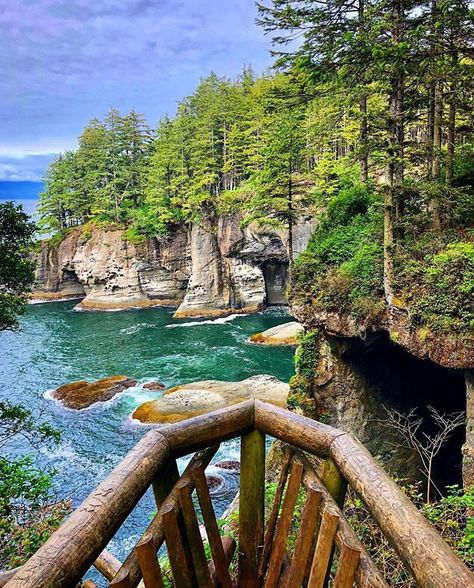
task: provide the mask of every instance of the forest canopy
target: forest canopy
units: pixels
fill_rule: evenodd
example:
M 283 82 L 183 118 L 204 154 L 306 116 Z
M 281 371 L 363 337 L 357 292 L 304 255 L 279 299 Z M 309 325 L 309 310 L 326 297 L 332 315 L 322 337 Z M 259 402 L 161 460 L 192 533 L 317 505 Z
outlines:
M 55 232 L 83 223 L 117 224 L 126 228 L 126 237 L 133 241 L 171 232 L 174 225 L 237 212 L 243 225 L 253 222 L 270 229 L 287 227 L 291 238 L 294 220 L 301 215 L 315 217 L 320 223 L 307 251 L 294 263 L 292 296 L 364 317 L 386 309 L 411 307 L 414 323 L 461 328 L 474 325 L 473 291 L 474 254 L 473 250 L 474 196 L 473 92 L 474 24 L 471 6 L 462 0 L 355 0 L 274 0 L 258 6 L 260 26 L 273 37 L 275 71 L 257 77 L 247 68 L 235 81 L 212 74 L 200 82 L 194 94 L 181 101 L 174 116 L 162 118 L 155 132 L 137 112 L 122 115 L 113 109 L 103 120 L 91 120 L 79 138 L 79 149 L 59 155 L 47 172 L 40 208 L 42 229 Z M 421 293 L 413 303 L 412 283 L 417 283 Z M 437 280 L 440 271 L 446 279 Z

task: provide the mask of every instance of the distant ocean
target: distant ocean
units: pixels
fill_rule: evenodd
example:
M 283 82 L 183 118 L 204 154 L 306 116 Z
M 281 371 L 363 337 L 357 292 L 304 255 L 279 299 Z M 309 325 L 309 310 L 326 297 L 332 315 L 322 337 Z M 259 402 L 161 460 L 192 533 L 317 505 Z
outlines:
M 34 215 L 39 198 L 39 195 L 43 189 L 43 182 L 25 181 L 0 181 L 0 202 L 11 200 L 15 201 L 15 203 L 22 205 L 24 210 L 30 215 Z

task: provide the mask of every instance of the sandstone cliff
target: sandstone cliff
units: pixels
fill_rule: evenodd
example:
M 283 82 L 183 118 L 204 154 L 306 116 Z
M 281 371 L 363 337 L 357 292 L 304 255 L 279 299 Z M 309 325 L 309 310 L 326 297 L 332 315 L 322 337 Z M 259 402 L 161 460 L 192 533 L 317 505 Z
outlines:
M 124 230 L 96 229 L 89 231 L 79 227 L 71 230 L 58 245 L 45 240 L 37 257 L 37 288 L 33 295 L 35 300 L 52 300 L 66 298 L 83 298 L 77 308 L 92 310 L 117 310 L 135 307 L 164 305 L 177 306 L 176 316 L 207 316 L 256 311 L 268 303 L 281 303 L 285 301 L 286 278 L 288 263 L 288 236 L 286 231 L 270 233 L 254 227 L 240 229 L 240 217 L 228 216 L 212 221 L 208 219 L 201 224 L 181 227 L 168 236 L 152 238 L 137 246 L 124 239 Z M 301 220 L 293 229 L 293 255 L 306 247 L 313 228 L 311 221 Z

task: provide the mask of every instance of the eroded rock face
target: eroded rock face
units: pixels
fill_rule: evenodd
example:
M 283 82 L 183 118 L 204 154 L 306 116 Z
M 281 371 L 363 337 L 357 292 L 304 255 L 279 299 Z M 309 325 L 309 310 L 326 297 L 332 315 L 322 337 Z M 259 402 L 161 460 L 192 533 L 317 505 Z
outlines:
M 474 370 L 466 370 L 465 374 L 466 390 L 466 440 L 462 449 L 463 453 L 463 481 L 465 486 L 474 485 Z
M 266 304 L 267 290 L 264 275 L 264 264 L 269 262 L 283 267 L 288 264 L 288 236 L 285 230 L 271 234 L 255 227 L 240 228 L 241 217 L 235 215 L 215 219 L 204 219 L 200 225 L 184 226 L 175 230 L 169 237 L 152 238 L 136 246 L 124 239 L 124 230 L 95 229 L 90 231 L 79 228 L 72 230 L 56 247 L 45 242 L 37 258 L 37 288 L 32 298 L 41 301 L 68 298 L 83 298 L 78 308 L 88 310 L 117 310 L 129 308 L 163 305 L 178 306 L 176 316 L 219 316 L 239 312 L 255 312 Z M 305 247 L 310 237 L 313 226 L 311 222 L 302 220 L 296 223 L 293 232 L 293 251 L 295 255 Z
M 442 415 L 456 413 L 464 409 L 466 400 L 466 390 L 462 373 L 456 370 L 449 370 L 429 360 L 422 360 L 408 353 L 382 333 L 369 335 L 365 339 L 336 337 L 320 331 L 314 358 L 314 379 L 307 382 L 307 393 L 314 403 L 308 403 L 306 408 L 325 422 L 352 433 L 381 461 L 388 470 L 402 480 L 426 482 L 416 450 L 409 447 L 403 434 L 390 425 L 390 414 L 406 415 L 411 423 L 421 418 L 418 434 L 421 440 L 425 439 L 424 434 L 431 435 L 438 430 L 432 417 L 430 406 Z M 438 487 L 442 488 L 447 484 L 461 484 L 462 445 L 464 441 L 464 431 L 460 427 L 452 433 L 433 463 L 433 477 Z M 468 451 L 466 442 L 464 449 L 465 469 L 466 474 L 466 456 Z M 305 366 L 309 368 L 309 354 L 305 359 Z M 408 417 L 412 409 L 415 413 Z
M 466 412 L 466 429 L 457 429 L 453 436 L 457 441 L 450 454 L 444 459 L 446 470 L 451 467 L 451 472 L 441 472 L 440 477 L 445 478 L 460 471 L 460 437 L 465 433 L 465 442 L 462 448 L 462 477 L 464 485 L 474 484 L 474 377 L 474 337 L 472 332 L 440 334 L 421 328 L 415 329 L 411 325 L 406 311 L 398 309 L 386 314 L 369 327 L 344 314 L 324 312 L 309 304 L 303 305 L 291 304 L 292 313 L 308 330 L 321 329 L 327 338 L 357 342 L 362 345 L 380 338 L 390 339 L 392 345 L 406 352 L 413 359 L 422 360 L 421 366 L 432 363 L 439 367 L 439 381 L 446 381 L 444 394 L 449 406 L 442 412 Z M 365 381 L 354 381 L 354 374 L 347 364 L 341 372 L 342 378 L 335 377 L 332 368 L 321 364 L 318 370 L 318 379 L 327 387 L 324 396 L 328 398 L 334 423 L 353 432 L 374 451 L 387 446 L 387 440 L 376 422 L 379 416 L 375 417 L 373 425 L 363 423 L 365 413 L 376 415 L 381 411 L 371 399 L 369 390 Z M 413 391 L 413 405 L 425 409 L 432 404 L 431 398 Z M 403 471 L 403 457 L 392 460 L 399 463 L 400 468 L 394 467 L 394 471 Z M 384 398 L 381 392 L 377 403 L 382 404 Z M 458 384 L 465 374 L 465 386 Z M 460 483 L 461 479 L 455 479 L 450 483 Z M 449 399 L 456 405 L 450 408 Z M 333 359 L 329 358 L 325 363 L 329 365 Z M 416 379 L 416 371 L 411 377 Z M 389 451 L 382 450 L 387 456 Z M 448 381 L 451 373 L 452 382 Z M 352 384 L 347 388 L 347 381 Z
M 173 423 L 235 404 L 251 398 L 255 398 L 281 406 L 285 406 L 289 390 L 289 385 L 272 376 L 266 375 L 260 375 L 251 377 L 239 382 L 229 382 L 210 380 L 178 386 L 167 391 L 158 399 L 144 403 L 135 410 L 131 417 L 145 423 Z
M 52 393 L 52 397 L 60 402 L 67 408 L 79 410 L 87 408 L 98 402 L 104 402 L 111 399 L 117 394 L 122 392 L 126 389 L 136 385 L 136 381 L 124 376 L 113 376 L 91 383 L 84 381 L 79 381 L 70 383 L 59 387 Z
M 263 332 L 254 334 L 250 338 L 250 342 L 268 345 L 297 345 L 299 335 L 304 332 L 304 328 L 300 323 L 292 321 L 290 322 L 275 326 Z
M 187 230 L 177 231 L 170 239 L 150 239 L 145 244 L 133 245 L 124 239 L 122 230 L 94 230 L 89 236 L 79 228 L 70 232 L 56 248 L 44 243 L 40 254 L 36 277 L 38 286 L 33 298 L 46 299 L 56 296 L 62 297 L 70 292 L 68 280 L 74 279 L 77 294 L 81 291 L 84 298 L 78 308 L 92 310 L 113 310 L 134 307 L 161 305 L 177 305 L 183 299 L 189 275 L 190 260 L 188 247 Z

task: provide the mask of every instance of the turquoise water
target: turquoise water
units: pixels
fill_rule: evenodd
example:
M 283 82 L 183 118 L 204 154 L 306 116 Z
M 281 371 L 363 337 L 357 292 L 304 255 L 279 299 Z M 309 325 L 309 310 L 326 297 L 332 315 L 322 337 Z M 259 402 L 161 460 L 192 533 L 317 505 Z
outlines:
M 148 429 L 129 419 L 138 404 L 158 397 L 158 393 L 135 387 L 105 403 L 80 411 L 67 410 L 47 397 L 47 391 L 67 382 L 78 380 L 93 380 L 111 375 L 123 374 L 138 380 L 139 384 L 151 380 L 159 380 L 168 386 L 205 379 L 240 380 L 253 375 L 267 373 L 287 381 L 293 372 L 293 349 L 265 347 L 246 343 L 249 335 L 291 320 L 284 310 L 278 309 L 252 315 L 230 317 L 213 320 L 172 319 L 173 310 L 169 308 L 151 309 L 111 313 L 79 312 L 73 311 L 74 301 L 29 306 L 19 333 L 0 332 L 0 398 L 22 403 L 63 431 L 62 440 L 56 449 L 42 452 L 38 457 L 43 466 L 56 468 L 55 490 L 59 498 L 72 498 L 75 507 L 106 476 Z M 146 495 L 109 547 L 121 560 L 141 534 L 154 507 L 151 495 Z M 223 483 L 213 494 L 216 511 L 222 512 L 234 495 L 238 484 L 237 475 L 214 467 L 209 471 L 222 476 Z M 223 445 L 214 461 L 224 458 L 239 458 L 239 441 L 230 441 Z M 182 470 L 186 462 L 184 458 L 179 465 Z

